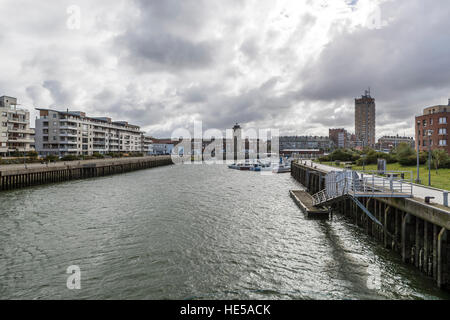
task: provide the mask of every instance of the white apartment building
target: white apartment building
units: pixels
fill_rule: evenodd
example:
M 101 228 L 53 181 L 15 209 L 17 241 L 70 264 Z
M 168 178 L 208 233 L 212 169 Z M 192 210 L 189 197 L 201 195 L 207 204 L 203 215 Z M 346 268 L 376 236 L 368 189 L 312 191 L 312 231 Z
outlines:
M 142 152 L 146 155 L 152 155 L 154 150 L 153 147 L 153 138 L 149 136 L 146 136 L 142 134 L 141 138 Z
M 3 96 L 0 99 L 0 156 L 4 157 L 16 152 L 22 153 L 26 152 L 35 151 L 31 146 L 34 142 L 34 141 L 31 135 L 34 133 L 30 128 L 30 115 L 29 110 L 18 108 L 17 99 L 13 97 Z
M 142 134 L 139 126 L 132 125 L 124 121 L 112 121 L 111 118 L 103 117 L 89 117 L 83 112 L 74 111 L 66 112 L 47 109 L 38 109 L 40 113 L 40 118 L 36 119 L 35 138 L 36 149 L 41 156 L 52 155 L 64 156 L 67 155 L 91 155 L 95 153 L 103 154 L 120 152 L 124 153 L 133 152 L 142 152 Z

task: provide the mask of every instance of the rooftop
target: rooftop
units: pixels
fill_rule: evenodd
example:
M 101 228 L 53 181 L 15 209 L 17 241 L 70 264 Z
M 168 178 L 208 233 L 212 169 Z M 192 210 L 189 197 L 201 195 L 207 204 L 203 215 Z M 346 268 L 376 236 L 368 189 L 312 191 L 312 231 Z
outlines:
M 69 111 L 67 108 L 67 111 L 61 111 L 52 109 L 36 108 L 36 110 L 41 111 L 49 111 L 56 112 L 63 115 L 68 115 L 76 117 L 83 118 L 96 121 L 107 123 L 111 123 L 117 125 L 134 128 L 136 129 L 140 129 L 140 126 L 134 125 L 129 124 L 127 121 L 112 121 L 112 119 L 108 117 L 90 117 L 86 116 L 86 113 L 81 111 Z

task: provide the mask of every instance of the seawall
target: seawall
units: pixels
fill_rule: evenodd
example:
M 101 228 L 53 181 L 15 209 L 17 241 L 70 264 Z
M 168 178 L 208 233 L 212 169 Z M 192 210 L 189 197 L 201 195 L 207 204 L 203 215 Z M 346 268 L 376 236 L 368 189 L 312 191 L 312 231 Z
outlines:
M 72 180 L 98 177 L 146 169 L 173 164 L 170 156 L 159 156 L 155 157 L 126 158 L 110 159 L 106 159 L 79 161 L 59 162 L 48 164 L 9 165 L 0 166 L 0 191 L 10 190 L 45 184 L 61 182 Z

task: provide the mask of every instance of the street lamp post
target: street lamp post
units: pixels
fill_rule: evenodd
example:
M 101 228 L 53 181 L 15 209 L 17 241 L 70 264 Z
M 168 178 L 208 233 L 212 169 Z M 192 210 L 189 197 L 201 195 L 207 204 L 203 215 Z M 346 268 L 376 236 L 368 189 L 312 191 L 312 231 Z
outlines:
M 432 141 L 431 130 L 428 131 L 429 140 L 429 144 L 428 149 L 429 149 L 428 162 L 429 175 L 428 176 L 429 180 L 428 185 L 431 186 L 431 154 L 431 145 Z
M 420 176 L 420 145 L 419 147 L 420 141 L 420 122 L 417 122 L 417 159 L 417 176 L 416 183 L 419 184 L 421 183 Z

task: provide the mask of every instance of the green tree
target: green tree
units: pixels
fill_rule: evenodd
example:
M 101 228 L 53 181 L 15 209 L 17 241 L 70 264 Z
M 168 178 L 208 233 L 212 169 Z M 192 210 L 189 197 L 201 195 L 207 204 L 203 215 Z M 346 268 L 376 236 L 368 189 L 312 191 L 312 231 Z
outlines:
M 405 143 L 400 143 L 397 147 L 394 152 L 399 163 L 404 166 L 414 165 L 415 164 L 417 160 L 416 159 L 415 151 L 409 144 Z
M 441 149 L 437 149 L 432 151 L 432 161 L 434 165 L 436 172 L 436 174 L 438 174 L 438 170 L 441 164 L 445 163 L 447 162 L 449 157 L 446 151 Z

